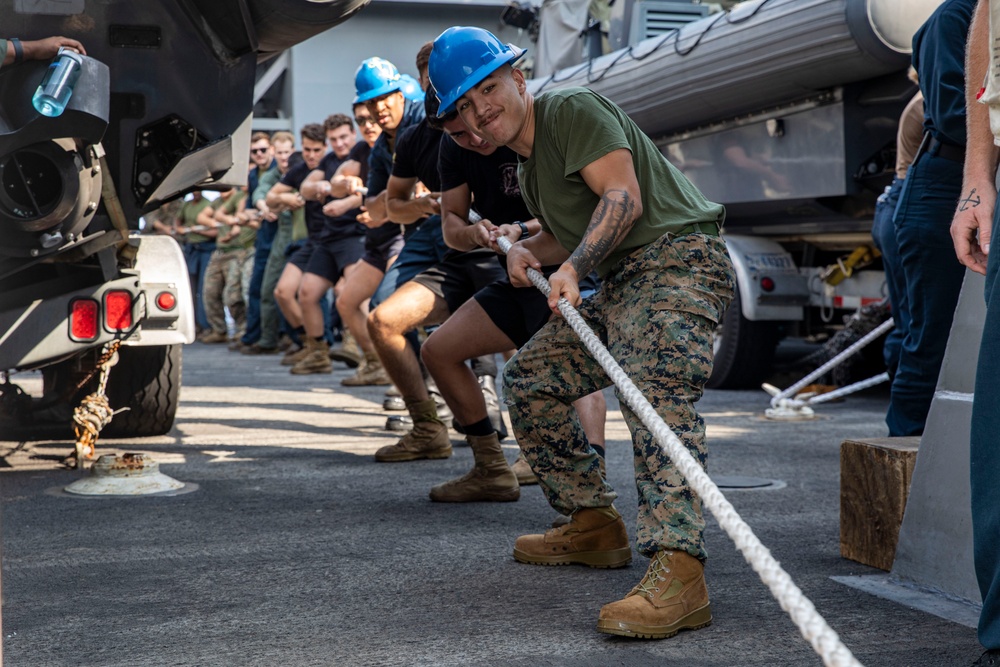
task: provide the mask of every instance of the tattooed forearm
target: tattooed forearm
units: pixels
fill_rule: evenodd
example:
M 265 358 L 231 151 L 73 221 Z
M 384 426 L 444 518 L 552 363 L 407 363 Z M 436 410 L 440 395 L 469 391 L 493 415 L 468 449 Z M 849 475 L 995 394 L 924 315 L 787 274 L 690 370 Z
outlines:
M 981 198 L 976 194 L 977 190 L 976 188 L 972 188 L 968 195 L 959 202 L 959 211 L 965 211 L 971 208 L 978 207 L 981 203 Z
M 636 217 L 636 201 L 627 190 L 611 190 L 602 196 L 584 236 L 579 245 L 568 260 L 581 278 L 587 275 L 617 247 L 633 227 Z

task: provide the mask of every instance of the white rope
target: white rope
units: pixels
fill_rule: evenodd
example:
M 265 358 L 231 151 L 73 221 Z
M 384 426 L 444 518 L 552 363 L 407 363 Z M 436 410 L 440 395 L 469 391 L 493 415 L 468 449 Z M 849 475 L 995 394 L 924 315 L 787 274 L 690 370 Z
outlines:
M 889 380 L 889 375 L 886 371 L 882 373 L 867 379 L 859 381 L 841 388 L 815 396 L 810 397 L 805 403 L 810 405 L 829 401 L 860 391 Z
M 626 402 L 654 436 L 725 531 L 780 604 L 823 660 L 825 667 L 862 667 L 850 651 L 768 551 L 672 431 L 631 381 L 576 310 L 564 299 L 559 299 L 558 309 L 591 354 L 618 388 Z M 527 274 L 532 283 L 548 297 L 551 290 L 548 282 L 540 272 L 529 268 Z M 500 237 L 497 244 L 506 254 L 512 245 L 505 237 Z
M 891 317 L 837 355 L 811 373 L 790 387 L 773 396 L 770 403 L 772 407 L 777 407 L 782 400 L 795 396 L 799 391 L 827 373 L 827 372 L 889 330 L 894 327 L 894 321 Z

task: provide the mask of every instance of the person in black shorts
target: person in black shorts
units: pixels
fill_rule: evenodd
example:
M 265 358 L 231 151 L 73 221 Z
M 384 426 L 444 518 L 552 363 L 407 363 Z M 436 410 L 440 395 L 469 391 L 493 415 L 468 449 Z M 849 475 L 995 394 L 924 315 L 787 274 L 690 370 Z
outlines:
M 330 357 L 357 367 L 356 375 L 341 380 L 344 386 L 390 385 L 390 381 L 375 353 L 367 333 L 368 300 L 387 269 L 402 249 L 403 237 L 401 232 L 380 236 L 369 228 L 366 233 L 364 253 L 361 259 L 334 289 L 336 295 L 335 306 L 346 329 L 343 345 L 338 349 L 331 350 Z M 332 184 L 348 177 L 357 179 L 355 187 L 367 186 L 369 182 L 369 167 L 372 148 L 382 133 L 382 129 L 363 102 L 354 105 L 355 120 L 361 130 L 364 141 L 358 142 L 349 156 L 326 185 L 332 188 Z M 356 218 L 368 228 L 372 223 L 372 218 L 366 209 Z
M 345 386 L 389 385 L 390 381 L 368 335 L 366 323 L 369 307 L 364 303 L 373 296 L 388 270 L 404 247 L 404 234 L 400 226 L 388 216 L 385 203 L 387 186 L 393 167 L 393 155 L 398 152 L 402 135 L 423 120 L 423 104 L 404 100 L 402 104 L 392 103 L 392 98 L 402 94 L 400 87 L 402 80 L 388 62 L 384 63 L 384 78 L 376 78 L 375 83 L 382 83 L 373 89 L 367 87 L 373 84 L 366 71 L 372 59 L 368 59 L 359 69 L 356 78 L 356 102 L 379 123 L 382 133 L 366 158 L 365 175 L 342 169 L 331 182 L 334 194 L 354 192 L 363 185 L 367 187 L 366 205 L 372 206 L 361 220 L 368 227 L 364 258 L 343 286 L 337 302 L 338 311 L 365 354 L 356 374 L 341 381 Z M 429 42 L 417 55 L 417 66 L 424 80 L 430 48 Z M 406 227 L 410 235 L 420 224 Z
M 471 252 L 445 251 L 441 260 L 424 268 L 411 280 L 401 285 L 372 311 L 368 321 L 369 333 L 386 370 L 401 393 L 413 423 L 412 430 L 397 443 L 380 449 L 374 457 L 381 462 L 407 461 L 426 458 L 445 458 L 451 455 L 451 446 L 446 425 L 439 415 L 435 402 L 428 392 L 418 357 L 412 346 L 407 344 L 405 335 L 418 327 L 441 323 L 477 291 L 502 276 L 503 272 L 493 251 L 479 248 Z M 438 132 L 434 151 L 421 152 L 425 163 L 433 157 L 433 165 L 424 169 L 434 174 L 421 175 L 421 180 L 434 189 L 427 181 L 432 178 L 439 185 L 437 153 L 445 141 L 452 141 Z M 507 500 L 516 500 L 519 493 L 515 478 L 510 474 L 511 485 L 505 491 Z M 413 179 L 398 180 L 402 190 L 399 197 L 405 205 Z M 405 249 L 397 264 L 404 262 Z M 390 202 L 394 188 L 390 181 Z M 399 179 L 394 167 L 393 180 Z
M 303 341 L 303 348 L 284 362 L 292 364 L 292 374 L 330 373 L 329 345 L 325 335 L 324 313 L 320 301 L 331 287 L 363 254 L 365 227 L 355 219 L 359 213 L 360 197 L 356 195 L 323 203 L 327 196 L 311 192 L 309 202 L 300 190 L 311 173 L 321 180 L 329 179 L 347 158 L 356 141 L 352 118 L 342 114 L 336 114 L 327 119 L 325 126 L 308 125 L 302 129 L 303 156 L 320 145 L 325 138 L 333 149 L 314 165 L 307 162 L 289 171 L 268 195 L 268 205 L 272 198 L 280 200 L 293 196 L 305 201 L 305 215 L 309 234 L 306 243 L 291 256 L 275 289 L 275 297 L 284 315 Z
M 505 273 L 465 301 L 422 346 L 422 358 L 474 450 L 475 466 L 469 474 L 434 487 L 430 494 L 433 501 L 454 502 L 490 500 L 508 488 L 507 465 L 481 393 L 476 391 L 478 381 L 463 360 L 471 357 L 516 349 L 523 345 L 552 315 L 544 295 L 533 288 L 514 288 Z M 444 130 L 450 137 L 441 143 L 440 158 L 446 243 L 457 250 L 490 249 L 492 261 L 497 262 L 495 237 L 505 235 L 513 242 L 538 232 L 541 228 L 522 201 L 516 175 L 517 156 L 510 148 L 492 146 L 470 131 L 455 113 L 445 117 Z M 603 457 L 604 429 L 607 408 L 602 394 L 598 392 L 577 401 L 575 406 L 589 439 Z M 512 469 L 519 484 L 537 483 L 528 463 L 519 457 Z M 466 223 L 473 198 L 477 209 L 487 217 L 471 225 Z

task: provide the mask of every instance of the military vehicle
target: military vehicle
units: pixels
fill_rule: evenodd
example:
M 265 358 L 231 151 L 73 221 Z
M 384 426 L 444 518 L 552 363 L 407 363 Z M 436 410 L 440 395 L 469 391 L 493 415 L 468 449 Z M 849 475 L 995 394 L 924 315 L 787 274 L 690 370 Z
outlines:
M 51 118 L 37 113 L 31 100 L 50 63 L 30 60 L 0 68 L 0 433 L 5 439 L 63 437 L 72 434 L 74 408 L 96 391 L 106 373 L 107 406 L 118 412 L 103 434 L 122 437 L 164 434 L 173 424 L 181 382 L 182 345 L 194 339 L 191 287 L 182 251 L 173 237 L 137 233 L 139 216 L 196 189 L 221 189 L 246 183 L 255 78 L 258 63 L 348 18 L 369 0 L 101 0 L 1 0 L 5 34 L 26 41 L 61 35 L 79 40 L 87 50 L 69 105 L 62 114 Z M 41 371 L 43 390 L 30 395 L 17 384 L 19 372 Z
M 820 340 L 842 328 L 846 316 L 885 297 L 884 279 L 870 235 L 875 200 L 893 176 L 898 116 L 917 88 L 907 77 L 912 36 L 941 0 L 754 0 L 737 4 L 727 11 L 706 4 L 660 0 L 619 0 L 611 5 L 608 40 L 614 51 L 531 81 L 533 93 L 564 86 L 586 86 L 612 99 L 654 139 L 666 157 L 711 199 L 727 205 L 726 240 L 737 271 L 739 292 L 718 332 L 712 387 L 756 387 L 771 372 L 776 346 L 784 335 Z

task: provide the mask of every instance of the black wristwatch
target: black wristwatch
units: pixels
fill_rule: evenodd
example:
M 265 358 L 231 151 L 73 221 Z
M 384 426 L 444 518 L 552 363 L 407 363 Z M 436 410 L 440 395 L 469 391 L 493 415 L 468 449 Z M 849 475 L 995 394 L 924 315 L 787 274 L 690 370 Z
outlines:
M 526 224 L 520 221 L 514 223 L 519 226 L 521 230 L 521 235 L 519 240 L 523 240 L 529 238 L 530 234 Z

